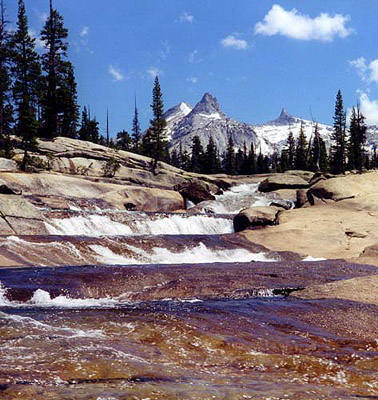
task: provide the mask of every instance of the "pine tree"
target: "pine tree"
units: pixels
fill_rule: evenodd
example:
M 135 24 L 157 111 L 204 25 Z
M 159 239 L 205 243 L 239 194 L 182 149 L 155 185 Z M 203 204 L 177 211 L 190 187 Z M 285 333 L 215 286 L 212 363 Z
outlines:
M 125 130 L 121 130 L 123 131 L 118 132 L 116 136 L 117 138 L 117 142 L 116 147 L 121 150 L 127 151 L 131 151 L 133 148 L 133 141 L 131 137 L 127 131 Z
M 284 172 L 288 170 L 289 169 L 289 165 L 288 150 L 286 149 L 282 149 L 280 159 L 280 172 Z
M 73 138 L 77 138 L 77 130 L 79 115 L 79 107 L 77 103 L 77 86 L 74 74 L 74 70 L 72 65 L 68 60 L 62 63 L 60 71 L 61 83 L 59 88 L 57 91 L 57 96 L 59 107 L 60 115 L 58 119 L 58 135 Z
M 191 151 L 191 171 L 198 173 L 199 173 L 203 172 L 204 162 L 204 151 L 200 139 L 198 135 L 194 135 L 192 142 Z
M 178 168 L 182 168 L 181 167 L 180 157 L 179 154 L 176 149 L 173 149 L 170 156 L 171 164 L 172 165 Z
M 63 75 L 62 77 L 64 59 L 67 57 L 67 51 L 68 45 L 66 41 L 68 34 L 68 30 L 64 27 L 63 18 L 52 6 L 52 0 L 50 0 L 50 13 L 41 32 L 41 38 L 44 42 L 46 47 L 46 53 L 42 55 L 42 67 L 47 76 L 46 79 L 47 84 L 44 102 L 45 136 L 51 138 L 56 137 L 58 133 L 58 115 L 61 111 L 61 106 L 58 97 L 58 88 L 63 85 Z
M 81 127 L 79 131 L 79 139 L 81 140 L 88 141 L 90 140 L 89 129 L 89 120 L 88 111 L 86 106 L 85 105 L 82 112 Z
M 345 173 L 346 139 L 346 115 L 344 109 L 342 95 L 340 89 L 337 94 L 336 99 L 334 119 L 332 138 L 333 142 L 331 148 L 331 169 L 333 173 Z
M 277 149 L 274 149 L 274 151 L 271 157 L 271 172 L 280 172 L 281 168 L 280 169 L 279 154 Z
M 308 151 L 308 169 L 315 172 L 320 171 L 325 172 L 329 170 L 329 165 L 327 149 L 325 142 L 320 135 L 319 130 L 318 124 L 316 122 L 314 131 L 313 140 L 309 142 Z
M 233 139 L 231 134 L 230 134 L 228 139 L 228 143 L 224 162 L 225 168 L 225 172 L 230 175 L 234 175 L 236 171 L 235 167 L 235 157 L 234 144 Z
M 235 173 L 238 175 L 242 174 L 242 169 L 244 158 L 244 154 L 242 149 L 240 148 L 239 148 L 235 155 Z
M 330 171 L 329 170 L 329 158 L 325 141 L 321 138 L 320 139 L 320 170 L 324 172 Z
M 36 145 L 37 122 L 36 119 L 36 109 L 38 102 L 38 86 L 40 82 L 41 70 L 39 61 L 39 57 L 35 50 L 35 40 L 29 35 L 28 21 L 23 0 L 18 0 L 18 13 L 17 28 L 12 38 L 11 44 L 12 50 L 12 70 L 14 82 L 13 85 L 13 98 L 16 105 L 17 118 L 16 133 L 21 137 L 25 153 L 23 162 L 20 167 L 25 170 L 28 157 L 28 151 L 32 150 Z
M 349 130 L 350 134 L 348 144 L 348 169 L 356 169 L 361 171 L 364 165 L 364 162 L 366 157 L 364 149 L 366 144 L 366 134 L 367 128 L 365 124 L 365 119 L 360 110 L 358 106 L 352 108 L 352 111 Z
M 315 172 L 320 170 L 320 162 L 321 144 L 320 140 L 321 140 L 319 132 L 318 124 L 316 122 L 314 132 L 314 137 L 312 142 L 313 143 L 308 146 L 310 147 L 309 152 L 309 164 L 308 166 L 310 170 Z
M 138 153 L 140 152 L 140 148 L 141 132 L 139 121 L 139 116 L 136 102 L 136 98 L 135 100 L 134 115 L 132 129 L 133 150 L 137 154 Z
M 295 167 L 295 156 L 296 148 L 294 136 L 291 130 L 289 133 L 287 141 L 287 153 L 288 169 L 294 169 Z
M 260 174 L 267 172 L 265 170 L 265 168 L 264 157 L 260 149 L 260 152 L 257 158 L 257 173 Z
M 306 170 L 307 168 L 307 143 L 306 136 L 304 130 L 303 124 L 301 124 L 300 133 L 297 142 L 295 154 L 295 168 L 299 170 Z
M 185 169 L 183 170 L 189 171 L 190 167 L 190 157 L 188 152 L 186 148 L 183 151 L 182 149 L 181 142 L 180 145 L 180 151 L 179 155 L 181 164 L 180 168 Z
M 89 119 L 88 124 L 88 130 L 89 140 L 94 143 L 98 144 L 99 143 L 100 135 L 99 128 L 99 124 L 95 116 L 93 119 Z M 109 145 L 110 147 L 110 142 Z
M 0 156 L 8 158 L 11 158 L 13 154 L 12 149 L 12 142 L 10 136 L 12 132 L 13 114 L 13 108 L 10 101 L 11 80 L 9 70 L 10 55 L 9 42 L 10 37 L 7 31 L 6 26 L 7 22 L 6 22 L 4 5 L 3 0 L 1 0 L 0 5 Z
M 159 161 L 166 161 L 169 157 L 168 147 L 168 143 L 166 137 L 166 121 L 164 118 L 164 109 L 162 93 L 159 81 L 158 76 L 156 76 L 154 84 L 153 93 L 153 100 L 151 106 L 153 113 L 153 118 L 150 122 L 150 135 L 149 139 L 152 151 L 151 155 L 153 159 L 151 165 L 151 169 L 154 174 L 156 173 L 156 169 Z
M 248 173 L 251 174 L 256 174 L 257 172 L 257 167 L 255 149 L 253 143 L 251 143 L 250 152 L 249 150 L 248 159 Z
M 263 157 L 263 165 L 262 172 L 265 173 L 269 173 L 270 171 L 270 161 L 268 156 L 267 155 Z
M 247 175 L 251 173 L 250 168 L 249 159 L 249 155 L 246 144 L 244 141 L 243 145 L 242 154 L 243 152 L 242 159 L 240 169 L 240 174 L 245 175 Z
M 214 137 L 210 136 L 209 141 L 206 148 L 204 160 L 204 165 L 203 172 L 209 174 L 214 174 L 220 171 L 220 161 L 218 155 L 218 151 L 213 138 Z

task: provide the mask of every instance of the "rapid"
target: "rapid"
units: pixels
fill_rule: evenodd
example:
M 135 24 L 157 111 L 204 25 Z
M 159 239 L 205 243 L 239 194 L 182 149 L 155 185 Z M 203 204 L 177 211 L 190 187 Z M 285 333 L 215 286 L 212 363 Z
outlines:
M 372 274 L 370 266 L 355 266 L 339 260 L 314 260 L 293 253 L 273 252 L 234 233 L 232 217 L 243 208 L 270 204 L 272 198 L 257 191 L 258 184 L 244 184 L 232 188 L 214 200 L 191 206 L 186 213 L 148 213 L 128 211 L 75 209 L 69 210 L 43 210 L 49 221 L 46 225 L 49 236 L 0 236 L 0 253 L 13 260 L 14 266 L 0 269 L 0 399 L 94 399 L 98 400 L 145 399 L 339 399 L 376 398 L 378 383 L 377 369 L 378 351 L 377 330 L 371 323 L 378 310 L 374 305 L 327 299 L 305 300 L 296 296 L 305 286 Z

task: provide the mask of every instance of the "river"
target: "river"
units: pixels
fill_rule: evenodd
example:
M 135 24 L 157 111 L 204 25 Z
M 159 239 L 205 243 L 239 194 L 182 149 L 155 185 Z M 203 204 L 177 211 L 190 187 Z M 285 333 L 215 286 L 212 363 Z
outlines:
M 257 192 L 257 184 L 236 186 L 213 201 L 194 206 L 185 214 L 124 212 L 111 210 L 42 210 L 49 219 L 48 236 L 0 236 L 0 252 L 13 259 L 17 267 L 0 269 L 0 399 L 88 399 L 105 400 L 136 399 L 335 399 L 378 398 L 377 356 L 378 350 L 376 319 L 378 308 L 373 305 L 333 299 L 303 300 L 295 295 L 305 286 L 372 274 L 373 267 L 352 265 L 340 260 L 310 260 L 296 254 L 272 252 L 233 233 L 232 216 L 245 206 L 269 205 L 269 198 Z

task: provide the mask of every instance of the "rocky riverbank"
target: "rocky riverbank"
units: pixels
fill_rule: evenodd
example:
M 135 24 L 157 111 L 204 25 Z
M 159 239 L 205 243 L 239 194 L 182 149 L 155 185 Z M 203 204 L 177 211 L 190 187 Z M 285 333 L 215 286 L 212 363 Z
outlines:
M 29 172 L 20 172 L 17 166 L 23 154 L 18 150 L 14 160 L 0 160 L 0 396 L 5 399 L 122 399 L 233 399 L 252 398 L 338 399 L 376 396 L 377 312 L 377 242 L 377 172 L 342 177 L 324 176 L 304 171 L 241 177 L 195 175 L 162 163 L 153 175 L 148 158 L 69 139 L 58 138 L 51 142 L 40 142 Z M 103 169 L 115 160 L 121 166 L 111 178 Z
M 346 176 L 325 178 L 318 176 L 318 181 L 313 184 L 308 184 L 307 188 L 295 191 L 285 188 L 285 173 L 280 178 L 283 182 L 280 190 L 277 183 L 271 186 L 280 196 L 292 198 L 293 202 L 297 202 L 298 196 L 306 199 L 296 208 L 289 210 L 275 208 L 262 229 L 248 229 L 241 234 L 252 241 L 263 245 L 270 249 L 278 251 L 291 251 L 319 258 L 333 259 L 338 258 L 350 260 L 354 262 L 367 263 L 378 265 L 378 171 L 361 174 L 351 174 Z M 260 210 L 255 208 L 249 212 L 250 227 L 254 228 L 253 216 Z M 263 215 L 267 210 L 261 210 Z M 263 185 L 268 186 L 266 181 Z M 244 211 L 244 215 L 249 213 Z

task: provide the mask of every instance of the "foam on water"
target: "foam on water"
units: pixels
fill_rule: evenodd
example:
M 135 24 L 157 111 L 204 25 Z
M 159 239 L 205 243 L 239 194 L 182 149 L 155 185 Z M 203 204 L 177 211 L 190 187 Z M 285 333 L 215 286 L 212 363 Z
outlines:
M 122 235 L 132 235 L 133 233 L 130 227 L 126 225 L 113 221 L 108 216 L 93 214 L 91 215 L 81 215 L 63 219 L 54 219 L 49 223 L 45 223 L 49 233 L 55 235 L 67 235 L 96 236 L 103 236 L 107 235 L 111 236 Z
M 62 295 L 52 298 L 50 294 L 46 291 L 41 289 L 37 289 L 29 300 L 25 302 L 11 301 L 6 297 L 7 290 L 0 281 L 0 307 L 39 307 L 46 308 L 50 307 L 55 308 L 84 308 L 107 307 L 119 306 L 120 302 L 117 298 L 98 298 L 100 299 L 93 298 L 77 299 Z
M 179 252 L 173 252 L 168 249 L 156 247 L 152 248 L 150 253 L 144 250 L 133 246 L 127 245 L 128 249 L 135 255 L 132 257 L 114 253 L 111 249 L 100 245 L 93 245 L 89 246 L 96 254 L 99 262 L 112 265 L 166 264 L 199 263 L 235 262 L 249 262 L 253 261 L 268 262 L 276 261 L 269 258 L 263 253 L 253 253 L 245 249 L 210 249 L 201 242 L 195 247 L 187 248 Z
M 216 218 L 208 216 L 198 215 L 186 217 L 181 215 L 171 215 L 171 216 L 164 218 L 148 221 L 136 221 L 135 224 L 137 234 L 150 234 L 157 235 L 164 234 L 187 235 L 198 235 L 206 234 L 210 235 L 217 234 L 226 234 L 234 232 L 232 219 Z
M 70 308 L 83 308 L 104 307 L 113 306 L 119 303 L 116 299 L 108 298 L 104 298 L 96 299 L 92 298 L 80 299 L 76 299 L 72 298 L 62 295 L 52 298 L 50 294 L 42 289 L 37 289 L 34 293 L 32 297 L 28 303 L 34 305 L 41 307 L 47 307 Z
M 327 259 L 323 258 L 317 258 L 310 256 L 305 257 L 302 261 L 307 262 L 311 262 L 324 261 Z
M 122 235 L 127 236 L 150 235 L 176 235 L 225 234 L 233 232 L 233 224 L 231 219 L 223 218 L 218 218 L 202 215 L 187 216 L 181 215 L 174 215 L 166 216 L 154 219 L 150 219 L 146 214 L 143 219 L 133 219 L 131 215 L 129 220 L 124 223 L 114 222 L 109 216 L 92 214 L 93 215 L 83 215 L 62 219 L 53 219 L 50 223 L 46 223 L 46 227 L 50 234 L 61 235 L 100 236 L 115 236 Z
M 204 202 L 203 205 L 204 209 L 215 213 L 224 214 L 235 214 L 244 208 L 258 206 L 265 206 L 271 204 L 271 199 L 267 198 L 264 194 L 258 192 L 259 183 L 254 183 L 250 184 L 243 184 L 232 187 L 221 195 L 215 195 L 216 200 Z

